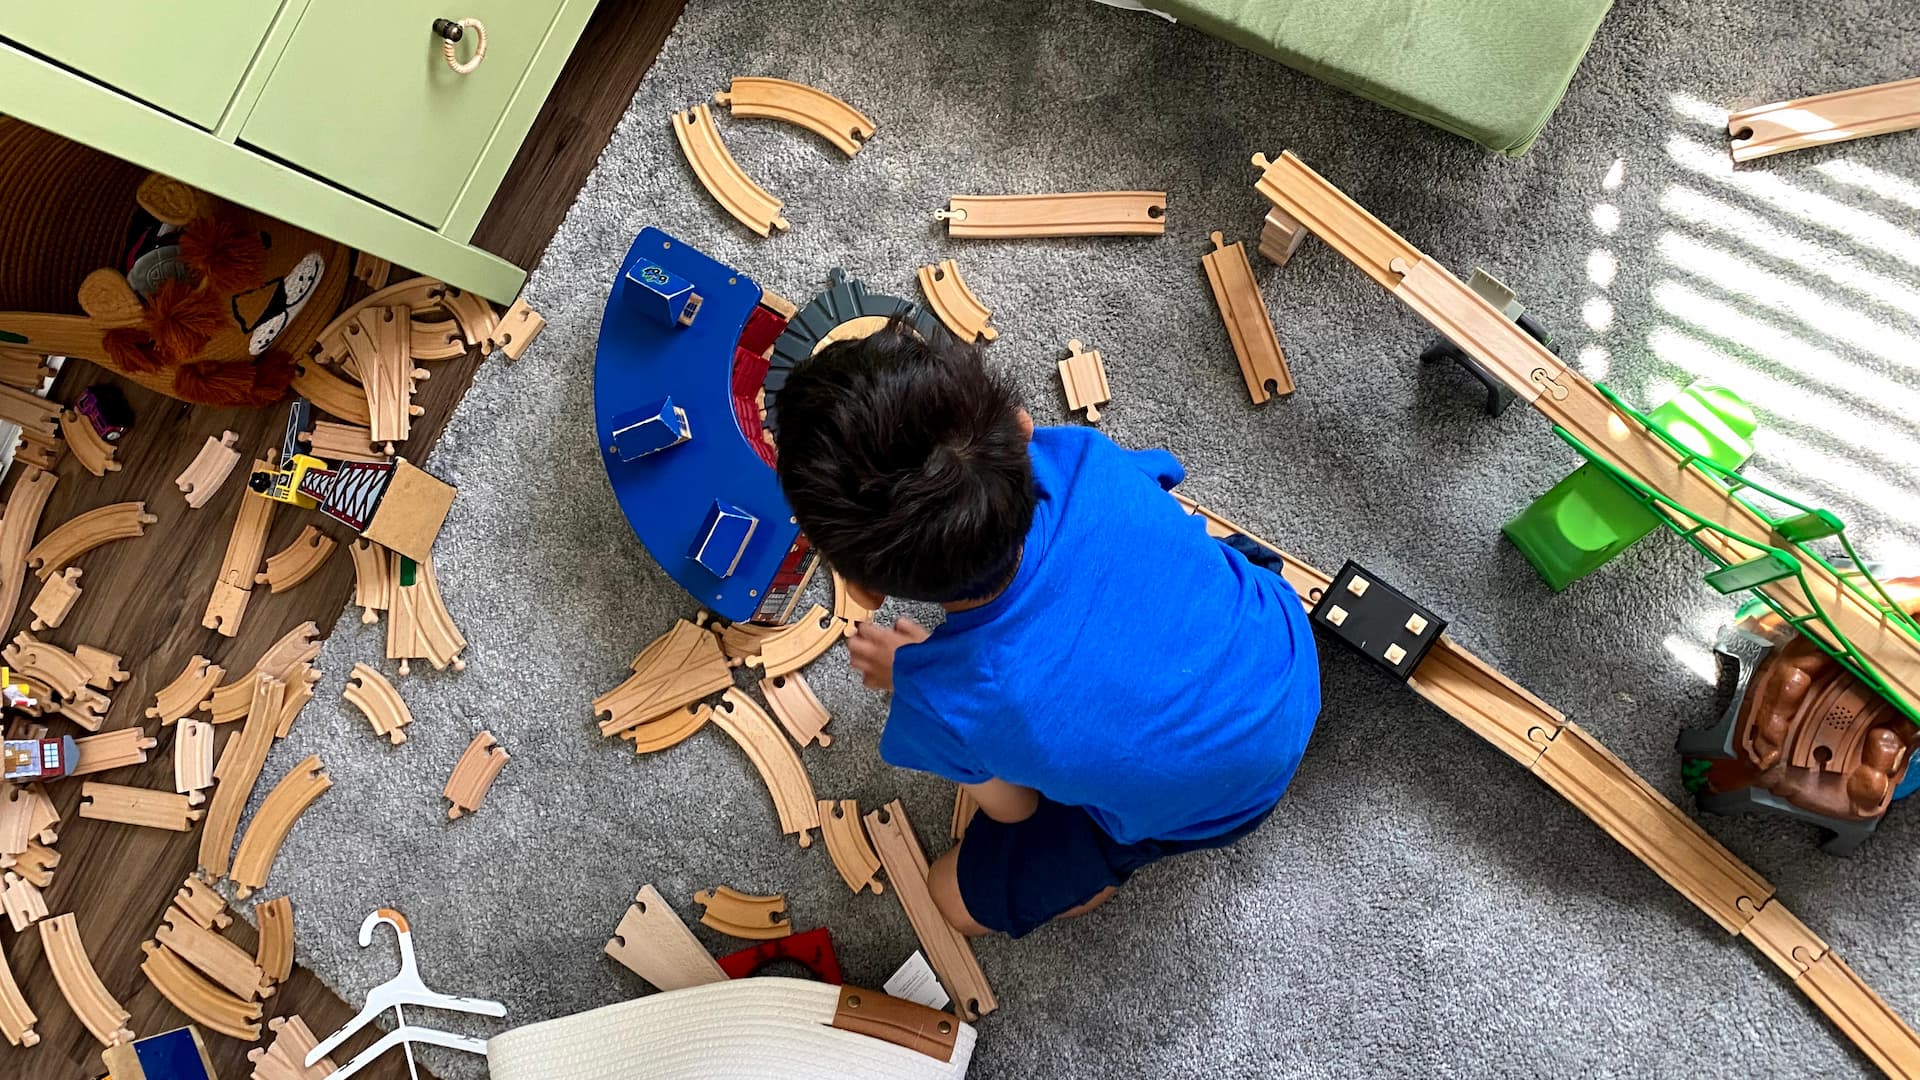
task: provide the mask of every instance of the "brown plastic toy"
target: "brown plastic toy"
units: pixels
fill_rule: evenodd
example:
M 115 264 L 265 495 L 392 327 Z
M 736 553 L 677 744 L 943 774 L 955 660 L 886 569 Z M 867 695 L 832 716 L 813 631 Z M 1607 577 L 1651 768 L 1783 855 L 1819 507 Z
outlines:
M 678 620 L 667 632 L 644 648 L 631 664 L 631 677 L 593 700 L 593 712 L 608 718 L 599 722 L 599 732 L 608 737 L 666 715 L 732 684 L 732 677 L 718 639 L 686 620 Z
M 371 437 L 374 444 L 383 444 L 386 454 L 394 453 L 394 444 L 408 438 L 412 419 L 425 411 L 412 402 L 417 382 L 430 376 L 426 369 L 413 366 L 410 331 L 410 309 L 401 305 L 360 309 L 346 327 L 346 341 L 360 377 L 367 403 Z
M 812 841 L 810 830 L 819 826 L 817 803 L 810 779 L 792 745 L 763 710 L 738 688 L 728 690 L 712 716 L 713 723 L 731 737 L 749 757 L 771 794 L 782 834 L 797 834 L 800 848 L 809 847 Z
M 209 436 L 196 458 L 175 480 L 176 485 L 183 494 L 190 508 L 198 509 L 204 506 L 218 490 L 239 460 L 239 452 L 233 448 L 238 437 L 234 431 L 225 430 L 220 437 Z
M 1067 236 L 1156 236 L 1164 234 L 1167 194 L 1162 191 L 1115 191 L 1024 195 L 951 195 L 947 209 L 934 212 L 935 219 L 947 221 L 949 237 L 1004 239 Z
M 836 802 L 819 801 L 817 806 L 822 832 L 830 857 L 843 880 L 855 894 L 869 887 L 876 895 L 885 891 L 878 877 L 880 863 L 865 834 L 856 799 Z
M 0 879 L 0 904 L 13 930 L 17 933 L 47 916 L 48 911 L 39 888 L 12 871 L 7 871 Z
M 1257 405 L 1270 399 L 1271 395 L 1290 396 L 1296 388 L 1242 243 L 1225 244 L 1222 233 L 1215 231 L 1209 235 L 1216 248 L 1202 257 L 1206 273 L 1252 401 Z
M 292 684 L 297 681 L 298 668 L 317 657 L 321 644 L 316 623 L 309 621 L 292 628 L 265 651 L 248 672 L 231 682 L 216 687 L 201 707 L 208 710 L 215 725 L 245 718 L 254 702 L 257 678 L 264 676 Z
M 748 940 L 768 940 L 791 935 L 793 928 L 785 912 L 785 898 L 783 894 L 761 896 L 742 893 L 723 884 L 711 889 L 694 893 L 694 901 L 703 907 L 702 924 L 727 935 Z
M 678 744 L 702 728 L 712 717 L 713 707 L 703 704 L 669 713 L 665 716 L 621 731 L 617 737 L 632 742 L 636 754 L 655 752 Z
M 387 549 L 364 539 L 357 539 L 348 544 L 355 573 L 355 603 L 363 607 L 362 623 L 378 622 L 378 611 L 390 610 L 392 594 L 391 556 Z
M 255 584 L 268 584 L 272 593 L 281 593 L 296 587 L 317 572 L 337 546 L 333 539 L 309 523 L 287 547 L 267 558 L 265 571 L 256 575 Z
M 43 581 L 66 567 L 81 555 L 111 541 L 143 536 L 147 525 L 157 522 L 157 517 L 147 513 L 143 502 L 123 502 L 100 507 L 69 519 L 44 537 L 27 553 L 26 561 Z
M 7 501 L 4 516 L 0 516 L 0 610 L 11 612 L 17 608 L 27 571 L 27 561 L 45 504 L 59 480 L 55 474 L 30 466 L 24 466 Z M 42 581 L 52 576 L 50 572 L 41 576 Z
M 406 742 L 404 728 L 412 722 L 410 711 L 392 683 L 377 671 L 363 663 L 356 663 L 343 690 L 343 698 L 363 713 L 377 735 L 388 738 L 393 746 Z
M 641 886 L 605 948 L 605 953 L 663 992 L 728 980 L 725 973 L 651 884 Z
M 204 928 L 217 931 L 226 929 L 232 923 L 232 915 L 228 913 L 225 898 L 206 881 L 197 874 L 189 874 L 173 899 L 173 907 L 190 917 L 198 925 Z
M 271 748 L 287 696 L 287 684 L 279 679 L 256 675 L 245 724 L 237 734 L 229 737 L 228 745 L 218 761 L 215 772 L 218 782 L 200 835 L 199 866 L 210 880 L 218 880 L 228 873 L 233 844 L 240 817 Z
M 1915 78 L 1765 105 L 1729 114 L 1730 156 L 1737 163 L 1785 152 L 1920 127 L 1920 78 Z
M 234 859 L 232 873 L 238 899 L 246 899 L 264 885 L 279 850 L 294 823 L 319 796 L 331 788 L 332 781 L 318 755 L 312 755 L 295 765 L 266 797 L 239 843 Z
M 671 122 L 682 152 L 701 184 L 727 212 L 760 236 L 767 237 L 775 227 L 784 231 L 790 227 L 780 212 L 784 204 L 747 176 L 727 150 L 714 123 L 709 106 L 704 103 L 674 115 Z
M 391 605 L 387 639 L 387 658 L 399 660 L 398 670 L 401 675 L 410 674 L 410 659 L 427 659 L 436 670 L 464 670 L 466 662 L 457 655 L 468 643 L 450 616 L 439 591 L 431 558 L 416 562 L 412 585 L 407 583 L 399 552 L 390 552 Z
M 87 775 L 112 769 L 147 762 L 147 751 L 156 746 L 156 740 L 145 733 L 142 727 L 132 727 L 78 738 L 75 743 L 79 750 L 78 761 L 68 772 L 69 776 Z
M 243 999 L 216 985 L 164 944 L 149 940 L 141 945 L 146 957 L 140 968 L 153 986 L 172 1004 L 197 1024 L 248 1043 L 259 1038 L 261 1029 L 259 1022 L 265 1006 L 260 1002 Z
M 773 714 L 796 744 L 803 748 L 811 741 L 823 747 L 830 745 L 832 738 L 822 730 L 830 720 L 829 714 L 798 671 L 785 675 L 773 676 L 761 681 L 759 687 Z
M 256 575 L 264 558 L 267 535 L 277 503 L 273 500 L 248 492 L 240 500 L 225 556 L 213 586 L 201 625 L 229 638 L 236 635 L 250 599 Z M 271 465 L 262 459 L 253 462 L 253 472 L 271 471 Z
M 254 913 L 257 921 L 258 937 L 255 960 L 267 978 L 277 983 L 283 983 L 291 976 L 294 960 L 294 934 L 292 910 L 289 896 L 280 896 L 254 905 Z
M 954 259 L 945 259 L 935 266 L 920 266 L 917 276 L 919 283 L 936 315 L 959 340 L 969 343 L 996 341 L 999 332 L 990 325 L 991 312 L 977 297 L 964 281 Z
M 106 473 L 119 471 L 123 466 L 116 458 L 116 445 L 108 442 L 101 436 L 90 420 L 67 408 L 60 414 L 60 430 L 74 456 L 88 472 L 97 477 L 104 477 Z
M 317 408 L 345 422 L 365 426 L 370 424 L 370 414 L 366 394 L 360 386 L 342 378 L 317 361 L 309 359 L 298 364 L 292 386 L 295 392 L 311 401 Z
M 90 781 L 83 783 L 79 817 L 171 831 L 188 832 L 207 812 L 196 805 L 204 799 L 196 793 L 182 794 L 155 789 L 100 783 Z
M 94 1037 L 104 1046 L 131 1041 L 135 1036 L 127 1026 L 131 1016 L 105 988 L 88 956 L 73 914 L 69 913 L 41 920 L 38 925 L 45 957 L 64 996 L 75 1014 Z
M 448 819 L 453 820 L 478 809 L 509 756 L 490 732 L 484 730 L 477 734 L 462 755 L 442 792 L 449 802 Z
M 182 794 L 202 791 L 212 785 L 214 760 L 214 728 L 209 722 L 183 718 L 177 725 L 174 744 L 175 791 Z
M 353 461 L 378 462 L 387 460 L 386 456 L 373 446 L 371 429 L 365 426 L 316 420 L 310 432 L 302 433 L 299 437 L 312 455 L 331 461 Z
M 947 922 L 936 906 L 927 885 L 928 864 L 902 804 L 897 799 L 865 816 L 866 830 L 929 961 L 951 1001 L 954 1012 L 963 1020 L 975 1020 L 998 1007 L 967 939 Z
M 1080 340 L 1072 339 L 1068 344 L 1070 356 L 1058 362 L 1058 369 L 1069 412 L 1084 408 L 1088 422 L 1098 423 L 1101 415 L 1097 406 L 1110 401 L 1110 391 L 1100 350 L 1085 350 Z
M 746 659 L 746 663 L 761 668 L 765 678 L 796 671 L 810 663 L 846 634 L 846 624 L 829 614 L 824 607 L 816 604 L 812 606 L 806 615 L 775 634 L 761 639 L 759 653 Z
M 164 922 L 155 930 L 155 939 L 215 983 L 244 1000 L 252 1000 L 273 994 L 274 988 L 252 956 L 237 945 L 210 929 L 202 926 L 188 915 L 171 906 L 164 915 Z
M 873 121 L 836 96 L 808 85 L 781 79 L 760 77 L 733 77 L 729 90 L 715 93 L 715 104 L 730 107 L 733 118 L 769 118 L 794 124 L 824 137 L 849 157 L 853 157 L 875 131 Z
M 60 572 L 45 579 L 41 588 L 29 607 L 34 617 L 29 629 L 36 632 L 60 626 L 80 597 L 82 589 L 78 582 L 83 572 L 79 567 L 67 567 Z
M 2 950 L 0 950 L 0 1032 L 12 1046 L 31 1047 L 40 1043 L 40 1037 L 34 1028 L 38 1018 L 24 999 Z

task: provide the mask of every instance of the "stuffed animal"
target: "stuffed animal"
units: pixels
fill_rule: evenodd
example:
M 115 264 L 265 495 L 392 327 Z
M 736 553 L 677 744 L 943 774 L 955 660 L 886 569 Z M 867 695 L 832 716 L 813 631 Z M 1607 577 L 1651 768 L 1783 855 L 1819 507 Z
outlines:
M 347 248 L 156 174 L 139 184 L 134 217 L 121 265 L 93 270 L 78 286 L 77 299 L 84 316 L 0 311 L 0 349 L 83 358 L 162 394 L 193 403 L 222 407 L 271 405 L 283 398 L 295 372 L 296 359 L 304 355 L 341 304 L 349 275 Z

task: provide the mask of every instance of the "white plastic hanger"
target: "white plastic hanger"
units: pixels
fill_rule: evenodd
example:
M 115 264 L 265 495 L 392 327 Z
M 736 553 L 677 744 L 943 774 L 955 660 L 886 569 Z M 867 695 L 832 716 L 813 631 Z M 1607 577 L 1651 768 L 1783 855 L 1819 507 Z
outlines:
M 484 1041 L 408 1025 L 401 1007 L 411 1005 L 501 1018 L 507 1013 L 504 1005 L 496 1001 L 442 994 L 427 987 L 419 975 L 406 918 L 396 910 L 383 908 L 371 913 L 361 927 L 359 941 L 362 948 L 370 946 L 373 928 L 382 922 L 395 928 L 401 959 L 400 971 L 391 979 L 369 991 L 364 1008 L 343 1027 L 315 1046 L 304 1061 L 309 1068 L 386 1010 L 392 1008 L 399 1026 L 344 1066 L 331 1073 L 327 1080 L 345 1080 L 396 1045 L 405 1047 L 411 1076 L 418 1078 L 409 1043 L 427 1043 L 484 1055 Z

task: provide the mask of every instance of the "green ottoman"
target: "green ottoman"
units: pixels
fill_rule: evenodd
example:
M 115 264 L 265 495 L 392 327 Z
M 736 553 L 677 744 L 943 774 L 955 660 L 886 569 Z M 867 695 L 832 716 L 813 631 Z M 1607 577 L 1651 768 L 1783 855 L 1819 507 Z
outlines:
M 1505 533 L 1555 592 L 1594 571 L 1659 526 L 1659 518 L 1628 491 L 1589 462 L 1575 470 L 1504 526 Z M 1736 469 L 1750 457 L 1757 420 L 1748 404 L 1730 389 L 1698 381 L 1650 413 L 1648 418 L 1685 446 L 1725 469 Z
M 1273 58 L 1317 78 L 1513 157 L 1523 154 L 1535 140 L 1560 101 L 1612 0 L 1348 0 L 1339 4 L 1304 0 L 1152 0 L 1151 6 L 1201 30 Z

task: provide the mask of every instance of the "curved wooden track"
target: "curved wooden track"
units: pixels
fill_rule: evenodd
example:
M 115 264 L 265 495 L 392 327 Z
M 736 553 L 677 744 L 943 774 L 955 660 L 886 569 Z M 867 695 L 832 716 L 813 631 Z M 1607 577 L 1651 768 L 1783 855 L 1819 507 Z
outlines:
M 318 408 L 344 422 L 365 426 L 370 424 L 370 412 L 363 388 L 342 378 L 316 360 L 309 359 L 297 363 L 296 373 L 291 385 L 295 392 L 307 398 Z
M 231 737 L 215 769 L 218 782 L 200 835 L 199 866 L 214 882 L 225 876 L 229 868 L 231 851 L 240 817 L 271 748 L 286 697 L 287 684 L 274 678 L 257 678 L 243 729 Z
M 38 927 L 46 960 L 65 998 L 82 1023 L 104 1047 L 132 1040 L 135 1034 L 126 1026 L 131 1016 L 105 988 L 88 957 L 74 915 L 68 913 L 39 921 Z
M 43 581 L 68 565 L 81 555 L 109 542 L 143 536 L 147 525 L 155 523 L 159 519 L 145 511 L 144 502 L 123 502 L 100 507 L 69 519 L 47 535 L 27 553 L 27 563 Z
M 155 934 L 156 939 L 219 986 L 243 999 L 248 1000 L 271 995 L 275 990 L 250 954 L 231 941 L 209 928 L 201 926 L 190 916 L 174 908 L 169 908 Z
M 257 922 L 258 938 L 255 960 L 267 977 L 277 983 L 284 983 L 291 975 L 294 959 L 294 929 L 291 902 L 286 895 L 256 904 L 254 911 Z
M 783 203 L 747 176 L 727 150 L 714 123 L 709 106 L 702 104 L 674 115 L 672 125 L 683 154 L 698 180 L 727 212 L 760 236 L 767 237 L 775 227 L 785 231 L 790 225 L 781 215 Z
M 74 698 L 89 682 L 92 672 L 76 655 L 58 646 L 37 640 L 30 633 L 22 631 L 0 653 L 11 670 L 27 677 L 30 681 L 46 687 L 61 698 Z
M 234 447 L 238 437 L 234 431 L 225 430 L 220 437 L 209 436 L 192 463 L 174 480 L 190 508 L 200 509 L 217 492 L 239 460 L 240 454 Z
M 477 810 L 509 757 L 491 733 L 484 730 L 477 734 L 462 755 L 442 792 L 450 802 L 448 818 L 452 820 Z
M 637 754 L 659 751 L 678 744 L 702 728 L 712 717 L 712 706 L 701 704 L 670 713 L 663 717 L 621 731 L 618 736 L 632 743 Z
M 238 899 L 245 899 L 265 884 L 273 862 L 294 822 L 317 798 L 332 786 L 332 781 L 318 755 L 312 755 L 295 765 L 265 798 L 238 847 L 232 873 Z
M 149 981 L 168 1001 L 198 1024 L 236 1039 L 251 1042 L 260 1037 L 263 1006 L 260 1002 L 243 1000 L 214 984 L 167 947 L 151 940 L 141 945 L 146 957 L 141 966 Z
M 336 548 L 336 541 L 310 524 L 305 526 L 300 534 L 282 550 L 267 558 L 264 571 L 256 575 L 254 583 L 269 585 L 272 593 L 284 592 L 297 586 L 317 572 Z
M 394 746 L 406 742 L 405 727 L 412 723 L 410 711 L 395 687 L 379 672 L 363 663 L 356 663 L 343 690 L 343 699 L 357 708 L 368 720 L 376 734 L 388 738 Z
M 935 212 L 936 219 L 947 221 L 949 237 L 1000 239 L 1069 236 L 1156 236 L 1164 234 L 1168 193 L 1149 191 L 1111 191 L 1022 195 L 951 195 L 947 209 Z
M 936 265 L 920 267 L 917 274 L 919 283 L 936 315 L 959 340 L 969 343 L 996 341 L 999 331 L 990 325 L 991 312 L 977 297 L 963 279 L 954 259 L 946 259 Z
M 768 940 L 788 936 L 794 931 L 785 911 L 786 902 L 783 894 L 761 896 L 743 893 L 721 884 L 710 890 L 696 892 L 693 900 L 704 908 L 700 921 L 705 925 L 727 935 L 748 940 Z
M 498 325 L 498 315 L 490 303 L 478 295 L 449 286 L 441 299 L 442 304 L 455 321 L 467 344 L 491 349 Z
M 882 894 L 885 888 L 877 876 L 881 865 L 865 834 L 857 801 L 849 799 L 837 802 L 819 801 L 817 806 L 822 832 L 830 857 L 843 880 L 855 894 L 870 887 L 875 894 Z
M 381 307 L 398 305 L 417 310 L 446 309 L 446 298 L 451 289 L 436 279 L 420 276 L 388 285 L 375 291 L 344 309 L 316 335 L 316 341 L 322 342 L 322 351 L 330 356 L 339 355 L 328 348 L 327 343 L 337 344 L 343 340 L 349 325 L 361 312 Z
M 740 689 L 729 689 L 711 716 L 714 724 L 729 735 L 749 757 L 772 796 L 782 834 L 797 834 L 800 848 L 809 847 L 812 841 L 810 830 L 819 826 L 817 803 L 810 779 L 793 746 L 775 725 L 773 720 Z
M 732 684 L 732 675 L 717 638 L 686 620 L 678 620 L 668 631 L 648 644 L 630 664 L 631 675 L 615 687 L 593 699 L 593 714 L 608 717 L 597 724 L 601 734 L 608 737 L 666 716 Z
M 772 676 L 760 682 L 759 687 L 776 718 L 796 744 L 803 748 L 812 741 L 825 748 L 831 744 L 832 738 L 822 730 L 829 721 L 830 716 L 801 674 L 796 671 L 788 674 Z
M 834 616 L 849 625 L 849 632 L 852 624 L 870 622 L 874 614 L 873 610 L 865 607 L 853 598 L 843 577 L 836 572 L 832 575 L 834 595 Z
M 156 694 L 156 704 L 145 709 L 145 715 L 152 719 L 158 719 L 163 727 L 190 715 L 208 701 L 225 672 L 224 668 L 213 664 L 203 656 L 195 655 L 187 663 L 181 674 Z
M 802 617 L 777 634 L 761 639 L 759 653 L 746 659 L 747 664 L 760 667 L 766 678 L 796 671 L 810 663 L 846 634 L 846 623 L 830 615 L 823 606 L 816 604 Z
M 202 707 L 209 711 L 215 724 L 229 722 L 246 717 L 251 706 L 257 679 L 262 676 L 283 681 L 292 680 L 298 667 L 313 660 L 317 656 L 323 639 L 319 638 L 317 624 L 309 621 L 292 628 L 265 651 L 250 670 L 232 682 L 215 687 Z
M 0 611 L 13 612 L 17 608 L 27 571 L 27 560 L 47 500 L 58 481 L 56 474 L 31 466 L 22 466 L 20 474 L 8 499 L 4 515 L 0 517 Z M 51 575 L 41 575 L 43 581 Z
M 40 1036 L 33 1028 L 39 1019 L 29 1006 L 21 992 L 4 955 L 4 951 L 0 951 L 0 1032 L 12 1046 L 31 1047 L 40 1043 Z
M 103 438 L 90 420 L 71 409 L 61 411 L 60 427 L 69 449 L 85 470 L 97 477 L 104 477 L 106 473 L 119 471 L 123 466 L 116 458 L 117 447 Z
M 378 612 L 391 608 L 393 587 L 391 555 L 387 548 L 363 539 L 357 539 L 348 544 L 355 576 L 355 590 L 354 603 L 363 608 L 362 623 L 378 622 Z
M 808 85 L 781 79 L 761 77 L 733 77 L 729 90 L 715 93 L 714 103 L 730 107 L 732 117 L 774 119 L 797 125 L 825 138 L 851 158 L 874 133 L 875 125 L 867 116 L 836 96 Z
M 420 306 L 409 305 L 414 314 L 410 331 L 410 349 L 413 359 L 420 361 L 433 361 L 451 359 L 465 354 L 469 347 L 461 331 L 459 322 L 453 319 L 427 321 L 420 318 Z

